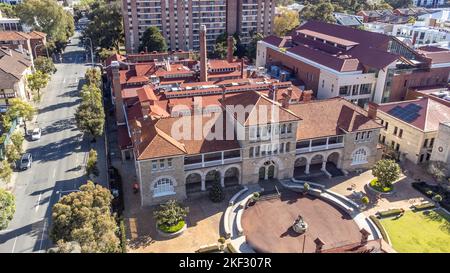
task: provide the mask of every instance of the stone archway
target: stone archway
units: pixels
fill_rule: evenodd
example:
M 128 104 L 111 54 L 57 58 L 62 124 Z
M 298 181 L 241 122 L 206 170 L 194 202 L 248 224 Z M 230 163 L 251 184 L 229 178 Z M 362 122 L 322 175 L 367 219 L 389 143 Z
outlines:
M 200 192 L 202 189 L 202 185 L 201 187 L 202 181 L 202 176 L 200 173 L 196 172 L 195 172 L 187 175 L 185 181 L 186 193 L 189 194 L 197 192 Z
M 307 157 L 303 156 L 299 156 L 301 157 L 296 158 L 294 165 L 294 176 L 296 176 L 306 174 L 310 173 L 309 172 L 309 165 Z
M 336 176 L 340 176 L 344 175 L 342 171 L 340 169 L 341 154 L 339 152 L 335 151 L 336 152 L 332 152 L 327 156 L 326 165 L 326 169 L 329 174 L 334 177 Z
M 221 179 L 221 173 L 217 170 L 211 170 L 207 172 L 205 176 L 205 188 L 206 190 L 210 188 L 211 188 L 214 183 L 220 183 Z
M 327 162 L 333 163 L 336 167 L 338 167 L 340 162 L 339 163 L 340 159 L 340 154 L 337 152 L 332 152 L 332 153 L 328 155 L 327 160 Z
M 224 174 L 224 186 L 227 187 L 235 186 L 240 184 L 240 172 L 239 168 L 235 167 L 231 167 L 227 169 Z
M 265 161 L 262 166 L 260 166 L 258 174 L 259 174 L 259 180 L 267 180 L 275 178 L 277 178 L 277 173 L 278 169 L 276 164 L 275 161 L 271 160 L 267 160 L 269 161 Z

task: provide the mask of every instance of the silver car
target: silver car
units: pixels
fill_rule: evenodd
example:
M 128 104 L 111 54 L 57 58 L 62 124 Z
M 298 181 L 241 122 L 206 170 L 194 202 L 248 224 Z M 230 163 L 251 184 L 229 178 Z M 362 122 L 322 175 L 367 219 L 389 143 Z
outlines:
M 21 170 L 26 170 L 31 167 L 32 159 L 32 155 L 29 153 L 25 153 L 25 155 L 24 153 L 20 159 L 19 165 L 19 169 Z

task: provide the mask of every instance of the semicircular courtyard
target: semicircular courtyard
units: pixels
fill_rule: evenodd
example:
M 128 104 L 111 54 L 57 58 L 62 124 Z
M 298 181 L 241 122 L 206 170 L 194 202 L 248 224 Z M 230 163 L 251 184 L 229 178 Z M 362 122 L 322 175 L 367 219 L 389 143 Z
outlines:
M 286 252 L 291 253 L 302 253 L 315 252 L 317 246 L 317 237 L 323 242 L 323 250 L 336 248 L 361 242 L 361 229 L 351 216 L 340 208 L 332 204 L 321 198 L 309 195 L 304 195 L 296 192 L 286 191 L 278 198 L 258 201 L 253 205 L 245 208 L 241 219 L 245 237 L 248 245 L 252 247 L 255 252 L 274 253 Z M 307 225 L 307 230 L 302 234 L 298 234 L 292 227 L 295 220 L 300 216 Z

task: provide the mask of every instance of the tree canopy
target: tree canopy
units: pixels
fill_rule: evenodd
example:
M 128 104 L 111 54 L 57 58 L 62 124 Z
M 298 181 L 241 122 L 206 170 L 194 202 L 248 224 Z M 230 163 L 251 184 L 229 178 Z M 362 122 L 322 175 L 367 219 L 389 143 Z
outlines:
M 45 74 L 52 74 L 56 72 L 56 68 L 52 60 L 52 59 L 46 57 L 38 56 L 34 61 L 34 63 L 36 70 L 40 71 Z
M 405 8 L 412 7 L 413 5 L 413 0 L 386 0 L 386 4 L 387 3 L 395 9 L 400 8 Z
M 115 253 L 120 251 L 120 242 L 117 235 L 118 229 L 114 216 L 111 212 L 110 208 L 111 202 L 113 197 L 109 190 L 99 185 L 95 185 L 92 181 L 88 181 L 87 184 L 81 186 L 79 191 L 68 194 L 63 197 L 53 206 L 52 213 L 52 226 L 50 231 L 50 235 L 54 243 L 58 243 L 59 247 L 69 242 L 73 242 L 81 247 L 81 252 L 86 253 Z
M 15 10 L 16 5 L 7 4 L 9 3 L 0 3 L 0 10 L 4 17 L 11 18 L 13 18 L 17 16 Z
M 10 182 L 12 175 L 13 170 L 12 169 L 10 163 L 6 160 L 2 160 L 4 161 L 0 161 L 0 181 L 1 181 L 6 184 Z
M 297 11 L 289 10 L 285 8 L 280 8 L 280 14 L 275 17 L 274 20 L 274 33 L 279 36 L 283 36 L 285 35 L 290 31 L 297 27 L 300 23 L 299 17 L 299 13 Z
M 15 211 L 15 198 L 13 194 L 3 189 L 0 189 L 0 230 L 5 229 L 6 229 L 9 223 L 13 218 Z
M 400 177 L 400 173 L 401 171 L 400 166 L 393 160 L 387 159 L 384 159 L 377 161 L 375 165 L 372 168 L 372 175 L 375 176 L 380 184 L 386 187 L 390 186 L 394 182 Z
M 87 26 L 82 33 L 82 40 L 86 40 L 86 45 L 88 45 L 87 38 L 88 36 L 91 40 L 95 51 L 98 47 L 102 48 L 111 49 L 113 48 L 118 50 L 121 43 L 123 43 L 123 31 L 122 14 L 119 1 L 106 2 L 105 0 L 100 1 L 95 1 L 89 4 L 89 8 L 87 12 L 87 18 L 90 20 Z
M 82 89 L 81 94 L 81 98 L 82 100 L 76 111 L 75 116 L 77 126 L 81 131 L 90 135 L 95 138 L 103 134 L 105 118 L 104 109 L 103 110 L 101 90 L 95 85 L 91 84 L 85 84 Z
M 47 34 L 50 40 L 54 41 L 65 42 L 74 34 L 74 24 L 72 15 L 65 11 L 62 6 L 58 5 L 57 1 L 51 0 L 25 0 L 16 7 L 16 12 L 21 21 L 35 30 L 41 31 Z
M 256 59 L 257 45 L 258 41 L 262 40 L 265 37 L 260 33 L 256 33 L 252 35 L 252 39 L 251 41 L 247 47 L 247 55 L 251 60 Z
M 34 92 L 37 92 L 37 96 L 35 97 L 37 101 L 40 101 L 41 97 L 40 90 L 45 87 L 50 79 L 50 76 L 47 74 L 39 70 L 34 73 L 29 75 L 28 75 L 27 79 L 28 83 L 28 87 Z
M 316 0 L 309 2 L 305 2 L 306 5 L 300 13 L 301 19 L 308 21 L 312 20 L 316 20 L 329 23 L 335 23 L 335 19 L 333 14 L 336 10 L 335 9 L 336 6 L 332 4 L 329 0 Z
M 168 48 L 165 39 L 158 28 L 154 26 L 151 26 L 145 30 L 142 36 L 142 41 L 139 47 L 139 51 L 146 51 L 150 52 L 154 51 L 161 52 L 166 52 Z
M 214 46 L 212 54 L 212 57 L 220 59 L 225 59 L 227 55 L 228 45 L 228 34 L 229 33 L 225 32 L 217 36 Z M 233 36 L 233 56 L 237 49 L 237 47 L 238 42 L 236 38 L 236 37 Z
M 5 115 L 9 117 L 12 121 L 13 120 L 17 118 L 22 118 L 26 120 L 31 121 L 33 117 L 36 112 L 36 109 L 29 103 L 18 98 L 16 98 L 9 100 L 10 104 L 7 111 Z

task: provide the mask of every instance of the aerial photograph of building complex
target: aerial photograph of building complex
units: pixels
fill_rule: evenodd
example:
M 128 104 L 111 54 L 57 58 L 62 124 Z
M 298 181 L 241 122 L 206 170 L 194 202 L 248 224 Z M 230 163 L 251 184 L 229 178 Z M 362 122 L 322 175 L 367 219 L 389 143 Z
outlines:
M 181 256 L 169 256 L 167 263 L 179 268 L 249 267 L 263 269 L 277 267 L 279 256 L 266 256 L 278 253 L 316 253 L 343 253 L 357 255 L 378 253 L 450 253 L 450 2 L 442 0 L 168 0 L 0 0 L 0 253 L 185 253 Z M 234 260 L 225 265 L 222 257 L 247 257 L 251 253 L 254 260 Z

